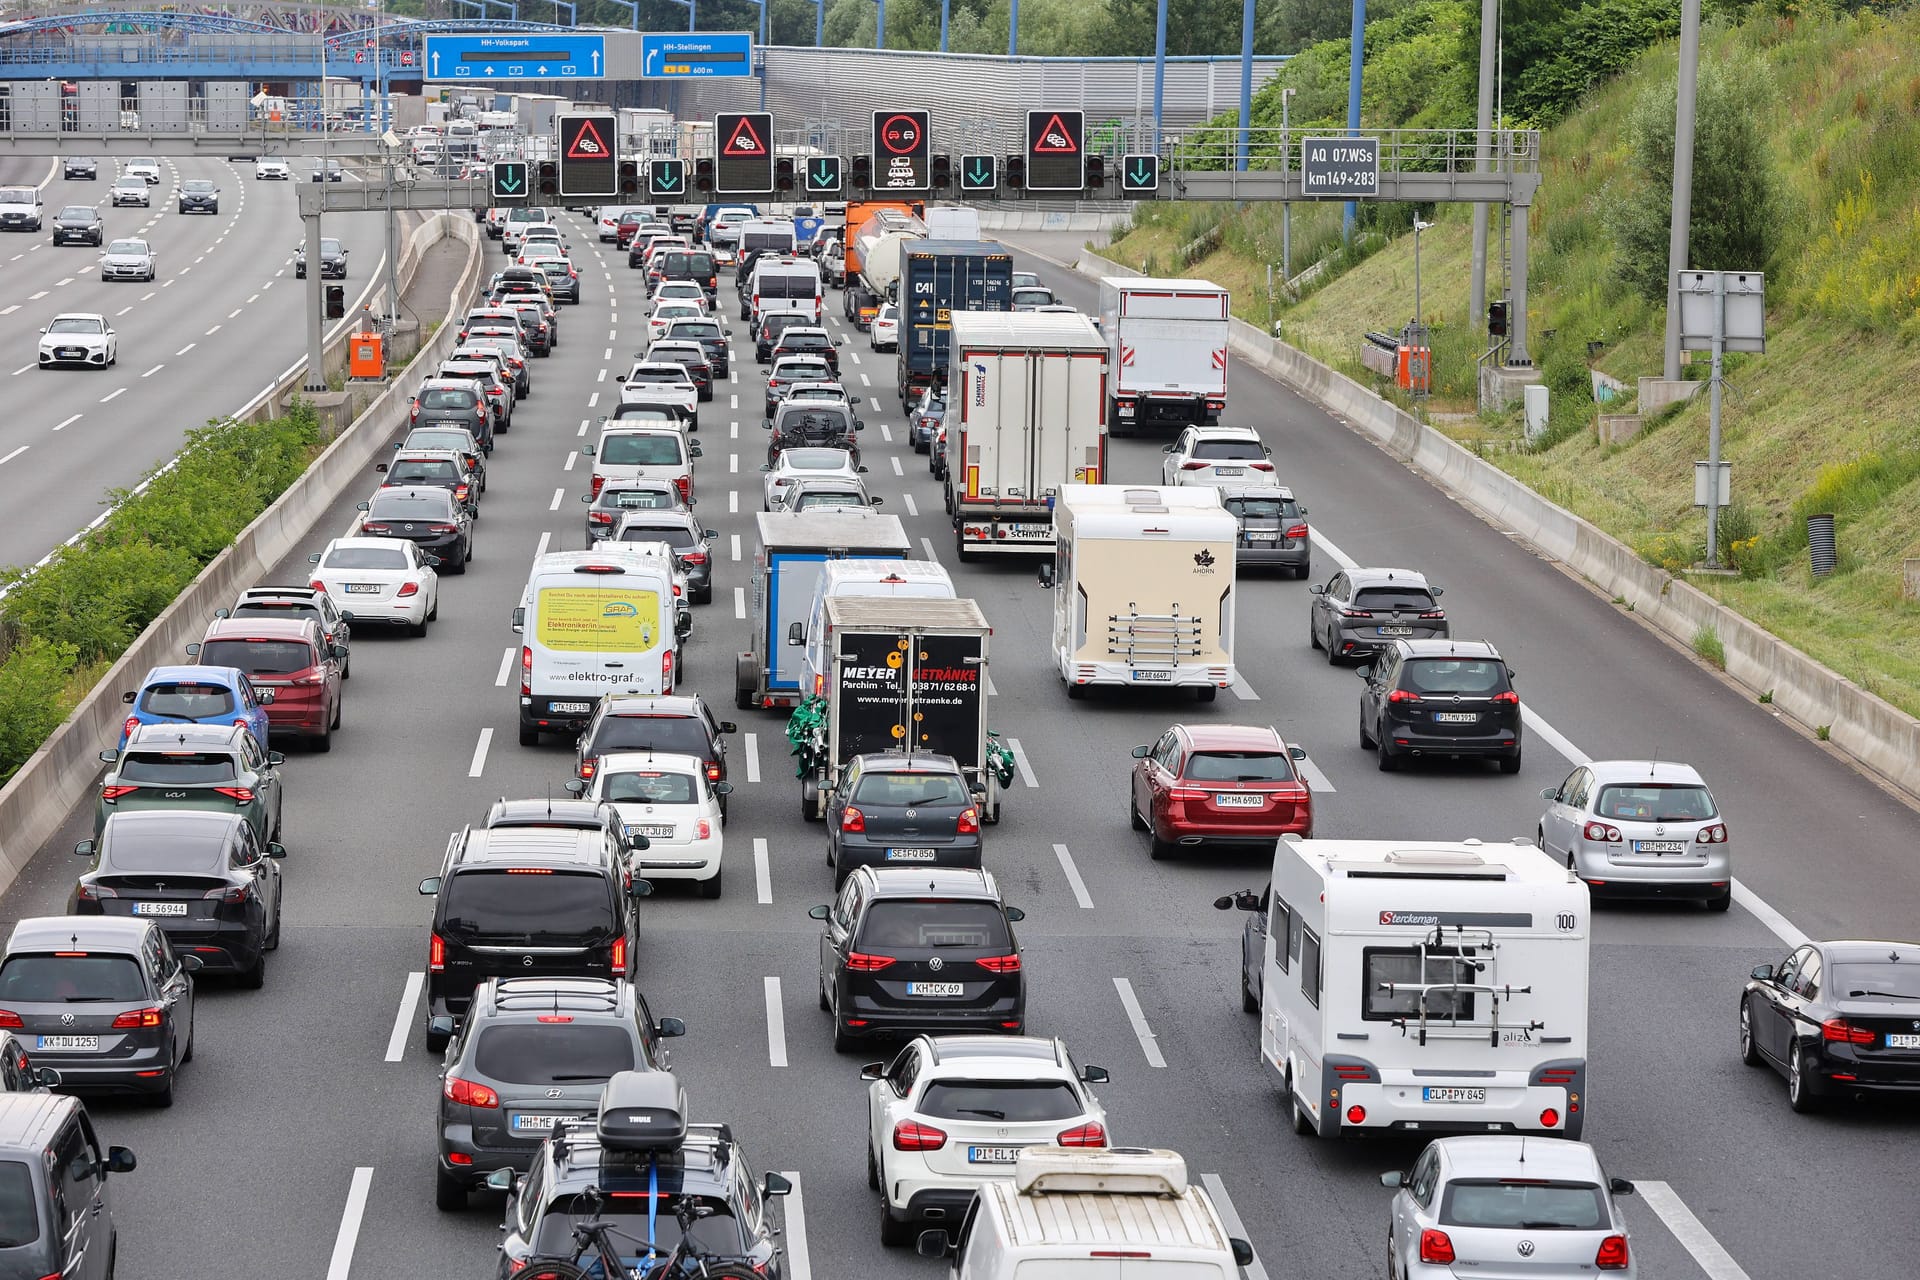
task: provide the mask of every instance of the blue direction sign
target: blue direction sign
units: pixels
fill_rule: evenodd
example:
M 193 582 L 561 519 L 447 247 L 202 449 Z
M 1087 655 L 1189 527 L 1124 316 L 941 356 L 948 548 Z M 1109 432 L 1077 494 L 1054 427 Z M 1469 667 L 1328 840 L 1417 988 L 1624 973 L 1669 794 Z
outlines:
M 425 35 L 422 59 L 426 81 L 542 79 L 601 79 L 607 74 L 606 37 L 599 35 L 521 33 L 500 35 Z
M 647 33 L 642 36 L 642 76 L 647 79 L 670 79 L 746 77 L 752 74 L 752 37 L 750 33 L 699 32 L 681 34 Z

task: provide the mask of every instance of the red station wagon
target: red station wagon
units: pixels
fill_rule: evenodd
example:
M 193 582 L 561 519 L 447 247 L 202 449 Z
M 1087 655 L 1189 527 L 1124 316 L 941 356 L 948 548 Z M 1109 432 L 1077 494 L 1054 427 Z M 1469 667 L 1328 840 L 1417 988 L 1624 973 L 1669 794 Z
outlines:
M 1136 747 L 1130 782 L 1129 813 L 1134 830 L 1150 832 L 1152 858 L 1165 860 L 1184 847 L 1249 845 L 1269 848 L 1284 834 L 1313 835 L 1311 791 L 1295 765 L 1306 753 L 1285 743 L 1273 728 L 1260 726 L 1175 724 L 1154 743 Z

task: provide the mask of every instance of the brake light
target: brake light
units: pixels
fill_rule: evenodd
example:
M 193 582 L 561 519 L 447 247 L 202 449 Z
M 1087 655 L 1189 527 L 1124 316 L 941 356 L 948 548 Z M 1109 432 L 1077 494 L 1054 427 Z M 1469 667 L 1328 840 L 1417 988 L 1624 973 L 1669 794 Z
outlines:
M 673 649 L 669 647 L 662 653 L 662 690 L 671 692 L 674 682 L 674 654 Z
M 962 834 L 978 833 L 980 829 L 977 809 L 970 805 L 962 811 L 957 820 L 957 833 Z
M 1553 1108 L 1545 1108 L 1540 1114 L 1540 1122 L 1543 1128 L 1551 1129 L 1558 1126 L 1560 1121 L 1559 1112 Z
M 1630 1258 L 1627 1238 L 1623 1235 L 1614 1235 L 1606 1238 L 1600 1246 L 1595 1259 L 1596 1268 L 1606 1270 L 1623 1270 L 1629 1266 Z
M 1203 802 L 1207 800 L 1210 793 L 1204 790 L 1185 788 L 1174 788 L 1169 791 L 1169 799 L 1174 800 L 1192 802 Z
M 467 498 L 469 494 L 469 486 L 464 484 L 456 486 L 454 492 L 457 499 L 464 502 Z
M 252 898 L 252 890 L 250 884 L 236 887 L 229 886 L 206 891 L 203 895 L 204 900 L 215 900 L 226 905 L 244 905 Z
M 578 772 L 581 779 L 591 780 L 597 771 L 597 758 L 588 758 L 582 760 L 579 765 Z
M 1057 1134 L 1056 1145 L 1063 1147 L 1106 1147 L 1107 1137 L 1103 1126 L 1095 1121 Z
M 411 405 L 410 416 L 410 422 L 417 422 L 419 416 L 420 408 L 417 400 Z
M 500 1103 L 498 1094 L 489 1087 L 450 1074 L 445 1078 L 443 1093 L 447 1099 L 459 1104 L 491 1109 L 499 1107 Z
M 76 896 L 79 900 L 88 901 L 96 901 L 101 899 L 118 897 L 117 890 L 84 881 L 79 881 L 76 887 Z
M 1519 705 L 1519 698 L 1517 692 L 1510 690 L 1506 690 L 1494 695 L 1491 699 L 1492 703 L 1496 705 L 1515 706 Z
M 627 941 L 623 936 L 614 940 L 610 949 L 610 964 L 613 970 L 618 973 L 623 973 L 627 965 Z
M 843 813 L 842 824 L 842 830 L 849 832 L 862 832 L 866 830 L 863 812 L 850 805 Z
M 402 598 L 410 597 L 418 594 L 419 590 L 418 584 L 413 582 L 408 582 L 401 585 L 396 594 L 397 597 Z
M 1872 1030 L 1852 1024 L 1841 1018 L 1832 1018 L 1822 1023 L 1823 1039 L 1828 1042 L 1867 1045 L 1875 1043 L 1878 1035 Z
M 543 1024 L 571 1024 L 575 1019 L 570 1015 L 547 1014 L 537 1016 L 536 1022 Z
M 1370 610 L 1342 607 L 1336 610 L 1341 616 L 1351 618 L 1370 618 L 1374 615 Z
M 255 799 L 255 794 L 250 788 L 240 787 L 217 787 L 212 789 L 232 799 L 238 803 L 250 803 Z
M 1305 539 L 1309 537 L 1309 527 L 1304 523 L 1287 528 L 1282 536 L 1290 540 Z
M 324 582 L 317 578 L 313 578 L 309 584 L 310 588 L 314 590 L 325 590 Z
M 123 725 L 123 737 L 130 737 L 131 734 L 141 723 L 137 716 L 128 716 Z
M 612 525 L 612 514 L 596 511 L 590 511 L 587 518 L 589 523 L 595 525 Z
M 1392 704 L 1407 703 L 1413 703 L 1422 701 L 1420 695 L 1411 691 L 1402 689 L 1395 689 L 1388 694 L 1387 701 Z
M 605 477 L 597 474 L 592 476 L 590 482 L 591 496 L 597 498 L 603 487 L 605 482 Z
M 1184 472 L 1201 470 L 1205 469 L 1209 464 L 1202 461 L 1190 461 L 1182 464 L 1181 470 Z
M 450 524 L 434 524 L 429 526 L 430 531 L 438 533 L 458 533 L 457 526 Z
M 112 802 L 139 789 L 136 785 L 110 785 L 102 788 L 101 799 L 107 802 Z
M 1724 843 L 1728 840 L 1727 830 L 1724 824 L 1715 823 L 1701 829 L 1696 835 L 1696 843 Z
M 156 1028 L 162 1025 L 164 1013 L 160 1007 L 148 1007 L 140 1009 L 126 1011 L 116 1016 L 111 1025 L 112 1029 L 127 1029 Z
M 1356 1104 L 1349 1107 L 1346 1113 L 1347 1122 L 1354 1125 L 1359 1125 L 1365 1122 L 1367 1114 L 1366 1110 L 1363 1106 Z
M 702 551 L 687 552 L 683 557 L 684 562 L 689 565 L 702 565 L 708 562 L 707 552 Z
M 940 1129 L 911 1120 L 902 1120 L 895 1125 L 892 1138 L 894 1149 L 904 1151 L 930 1151 L 944 1148 L 949 1136 Z
M 716 782 L 720 780 L 721 774 L 718 762 L 708 761 L 705 766 L 707 779 L 711 782 Z
M 430 936 L 430 955 L 429 966 L 431 971 L 441 971 L 445 969 L 446 948 L 444 940 L 439 934 L 435 933 Z
M 1018 972 L 1022 966 L 1018 953 L 1002 956 L 979 958 L 975 962 L 990 972 L 998 974 Z
M 530 696 L 532 661 L 530 646 L 523 646 L 521 658 L 521 695 Z
M 0 1028 L 23 1029 L 23 1022 L 19 1014 L 13 1011 L 0 1009 Z
M 1582 833 L 1584 839 L 1595 842 L 1618 843 L 1622 841 L 1622 835 L 1618 829 L 1606 824 L 1597 822 L 1589 822 L 1584 825 Z
M 1433 1264 L 1452 1264 L 1455 1260 L 1455 1252 L 1449 1236 L 1443 1231 L 1437 1229 L 1429 1228 L 1422 1231 L 1420 1239 L 1419 1258 L 1421 1262 Z
M 1577 1076 L 1577 1070 L 1573 1068 L 1548 1068 L 1540 1071 L 1538 1077 L 1538 1083 L 1544 1085 L 1570 1085 Z
M 364 522 L 362 526 L 362 532 L 369 533 L 384 534 L 390 531 L 390 526 L 384 523 Z
M 1263 461 L 1255 461 L 1248 463 L 1251 469 L 1267 472 L 1272 472 L 1274 468 L 1272 463 Z
M 855 952 L 849 952 L 847 959 L 847 969 L 858 972 L 877 972 L 893 965 L 897 961 L 894 957 Z

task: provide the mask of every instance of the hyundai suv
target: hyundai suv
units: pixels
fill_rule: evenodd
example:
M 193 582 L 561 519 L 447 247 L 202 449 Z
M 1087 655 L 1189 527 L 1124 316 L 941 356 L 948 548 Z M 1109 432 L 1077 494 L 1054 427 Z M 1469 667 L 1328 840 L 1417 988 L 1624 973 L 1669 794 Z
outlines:
M 1360 699 L 1359 733 L 1362 749 L 1378 749 L 1378 768 L 1392 773 L 1409 757 L 1495 758 L 1503 774 L 1519 773 L 1522 761 L 1522 716 L 1519 696 L 1512 686 L 1513 673 L 1492 645 L 1483 641 L 1397 640 L 1358 673 L 1365 682 Z

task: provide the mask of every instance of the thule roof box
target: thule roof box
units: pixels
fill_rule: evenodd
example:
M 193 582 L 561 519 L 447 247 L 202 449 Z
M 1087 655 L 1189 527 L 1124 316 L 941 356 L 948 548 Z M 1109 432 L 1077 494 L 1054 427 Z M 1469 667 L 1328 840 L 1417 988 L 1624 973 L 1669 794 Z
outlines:
M 672 1073 L 661 1071 L 642 1072 L 628 1071 L 614 1074 L 603 1089 L 596 1134 L 603 1151 L 641 1153 L 668 1151 L 680 1148 L 686 1138 L 688 1105 L 686 1092 Z

